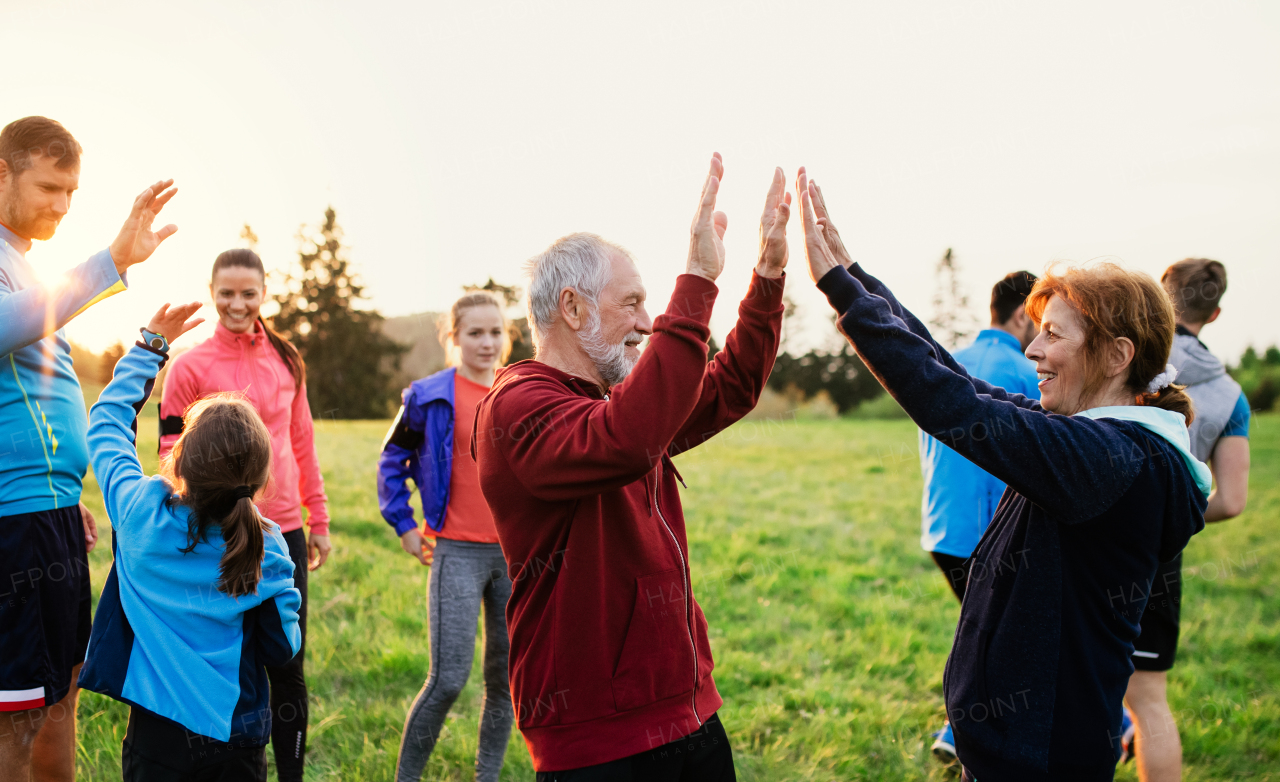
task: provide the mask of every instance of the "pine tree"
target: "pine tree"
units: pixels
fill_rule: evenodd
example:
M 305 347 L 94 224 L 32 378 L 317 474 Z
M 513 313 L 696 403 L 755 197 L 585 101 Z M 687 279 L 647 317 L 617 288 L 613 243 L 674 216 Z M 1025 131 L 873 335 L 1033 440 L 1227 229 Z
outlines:
M 401 356 L 408 349 L 381 333 L 382 316 L 374 310 L 356 309 L 355 302 L 368 297 L 352 270 L 333 207 L 328 207 L 320 227 L 299 229 L 299 268 L 286 274 L 283 284 L 284 291 L 273 297 L 280 309 L 271 324 L 297 347 L 306 362 L 308 399 L 314 417 L 351 419 L 388 417 L 394 412 L 400 392 L 394 381 Z
M 937 283 L 933 300 L 934 317 L 929 324 L 934 337 L 948 349 L 954 349 L 973 333 L 974 323 L 973 316 L 969 309 L 968 297 L 964 290 L 959 278 L 959 267 L 954 258 L 952 248 L 948 249 L 935 268 Z

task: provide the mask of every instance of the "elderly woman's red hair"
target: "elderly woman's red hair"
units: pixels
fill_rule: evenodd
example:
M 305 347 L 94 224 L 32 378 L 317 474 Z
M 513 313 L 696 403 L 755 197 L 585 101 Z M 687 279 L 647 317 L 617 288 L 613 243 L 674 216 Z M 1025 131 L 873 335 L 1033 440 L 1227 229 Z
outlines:
M 1079 313 L 1085 325 L 1085 362 L 1089 372 L 1085 387 L 1086 394 L 1093 394 L 1106 383 L 1104 357 L 1110 345 L 1120 338 L 1127 338 L 1134 345 L 1134 355 L 1129 365 L 1126 386 L 1134 395 L 1136 404 L 1157 407 L 1184 415 L 1188 424 L 1194 419 L 1193 405 L 1183 386 L 1171 384 L 1154 393 L 1147 393 L 1148 384 L 1165 370 L 1172 346 L 1176 321 L 1173 305 L 1163 287 L 1147 274 L 1127 270 L 1113 263 L 1104 262 L 1084 267 L 1070 266 L 1061 272 L 1051 267 L 1033 288 L 1025 303 L 1027 313 L 1038 326 L 1048 303 L 1053 296 L 1061 297 Z

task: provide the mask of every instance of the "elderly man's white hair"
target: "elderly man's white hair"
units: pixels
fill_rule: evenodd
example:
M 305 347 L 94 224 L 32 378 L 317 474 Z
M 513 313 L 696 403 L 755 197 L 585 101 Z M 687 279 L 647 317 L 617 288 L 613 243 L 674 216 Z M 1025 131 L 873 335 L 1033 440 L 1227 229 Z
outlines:
M 599 298 L 611 278 L 612 263 L 610 254 L 615 251 L 630 259 L 631 255 L 626 249 L 591 233 L 579 232 L 558 239 L 544 251 L 526 262 L 524 269 L 529 281 L 528 312 L 536 343 L 541 343 L 559 316 L 559 303 L 561 292 L 570 287 L 584 299 L 592 313 L 598 313 Z

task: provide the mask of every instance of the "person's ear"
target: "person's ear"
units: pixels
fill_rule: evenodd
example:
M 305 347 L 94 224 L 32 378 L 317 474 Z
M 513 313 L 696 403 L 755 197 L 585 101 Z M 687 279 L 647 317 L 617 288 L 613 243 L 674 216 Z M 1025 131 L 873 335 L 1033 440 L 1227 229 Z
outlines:
M 1113 342 L 1108 354 L 1106 377 L 1111 378 L 1126 372 L 1134 357 L 1136 350 L 1133 342 L 1128 337 L 1120 337 Z
M 585 303 L 573 288 L 566 288 L 561 291 L 559 303 L 560 316 L 569 328 L 576 332 L 581 330 L 586 321 Z
M 1221 307 L 1217 307 L 1205 322 L 1205 326 L 1217 320 L 1221 313 Z

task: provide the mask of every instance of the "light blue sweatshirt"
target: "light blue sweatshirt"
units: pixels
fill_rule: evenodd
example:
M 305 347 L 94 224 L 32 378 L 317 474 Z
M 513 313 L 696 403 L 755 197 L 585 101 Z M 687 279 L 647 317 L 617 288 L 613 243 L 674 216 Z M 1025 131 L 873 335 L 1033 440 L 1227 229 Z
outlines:
M 70 347 L 61 328 L 91 304 L 125 289 L 127 281 L 118 274 L 109 251 L 101 251 L 71 271 L 58 284 L 42 284 L 24 256 L 32 244 L 0 224 L 0 492 L 0 517 L 73 506 L 79 502 L 88 460 L 83 392 L 71 364 Z
M 293 582 L 293 564 L 279 527 L 272 522 L 266 535 L 262 574 L 256 593 L 233 598 L 216 589 L 224 544 L 219 527 L 210 527 L 207 538 L 186 554 L 190 509 L 175 504 L 171 485 L 162 477 L 144 475 L 136 452 L 136 415 L 145 403 L 166 357 L 138 343 L 116 365 L 114 377 L 90 412 L 89 445 L 95 472 L 113 528 L 112 548 L 115 560 L 97 608 L 80 686 L 145 709 L 180 724 L 196 734 L 250 746 L 265 746 L 270 732 L 269 690 L 264 665 L 281 666 L 296 654 L 301 644 L 297 613 L 302 599 Z

